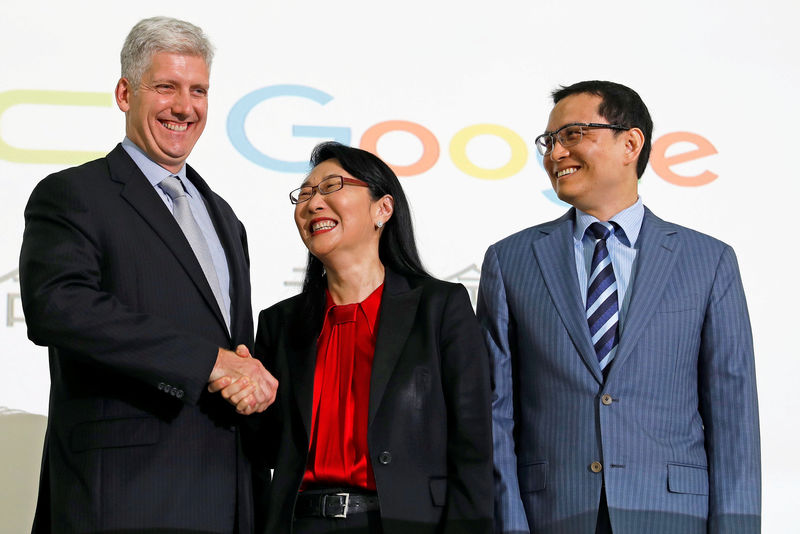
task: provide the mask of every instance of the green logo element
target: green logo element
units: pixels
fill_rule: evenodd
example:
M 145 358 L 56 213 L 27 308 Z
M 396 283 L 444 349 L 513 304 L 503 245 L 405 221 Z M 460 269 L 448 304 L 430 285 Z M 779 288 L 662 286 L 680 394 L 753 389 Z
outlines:
M 58 91 L 47 90 L 11 90 L 0 93 L 0 118 L 7 109 L 20 104 L 34 105 L 111 107 L 114 103 L 111 95 L 107 93 Z M 104 156 L 106 152 L 59 150 L 30 149 L 14 147 L 5 142 L 0 131 L 0 159 L 17 163 L 56 164 L 62 164 L 75 165 Z

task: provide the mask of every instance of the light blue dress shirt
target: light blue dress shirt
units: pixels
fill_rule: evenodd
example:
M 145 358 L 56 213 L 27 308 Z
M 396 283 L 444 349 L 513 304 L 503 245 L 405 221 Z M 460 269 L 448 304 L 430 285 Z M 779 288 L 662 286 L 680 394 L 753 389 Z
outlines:
M 226 256 L 223 248 L 205 204 L 200 193 L 186 176 L 186 168 L 185 163 L 177 173 L 172 173 L 151 160 L 142 150 L 129 139 L 125 137 L 121 145 L 131 157 L 171 212 L 173 211 L 173 203 L 170 197 L 157 185 L 165 178 L 172 175 L 176 176 L 181 180 L 188 197 L 191 211 L 203 234 L 207 243 L 218 278 L 224 304 L 226 308 L 222 312 L 227 324 L 230 325 L 230 309 L 231 305 L 230 288 L 230 276 Z
M 640 196 L 636 203 L 610 218 L 610 222 L 616 223 L 615 230 L 606 242 L 617 283 L 619 311 L 619 333 L 622 334 L 627 310 L 630 299 L 628 288 L 632 285 L 634 272 L 633 268 L 637 253 L 636 244 L 642 225 L 644 214 L 644 207 Z M 592 236 L 586 234 L 586 229 L 599 219 L 576 208 L 576 218 L 573 235 L 575 258 L 579 284 L 581 291 L 584 307 L 586 303 L 588 280 L 590 274 L 591 262 L 596 242 Z

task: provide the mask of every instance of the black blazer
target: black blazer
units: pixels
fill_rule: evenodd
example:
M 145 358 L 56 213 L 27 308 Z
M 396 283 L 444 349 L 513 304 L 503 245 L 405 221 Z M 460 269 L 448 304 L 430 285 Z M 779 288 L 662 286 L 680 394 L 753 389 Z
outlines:
M 490 531 L 493 506 L 493 479 L 489 358 L 464 286 L 426 278 L 406 278 L 387 270 L 378 323 L 376 345 L 371 378 L 368 423 L 368 445 L 380 502 L 383 529 L 387 534 L 468 531 L 473 534 Z M 290 532 L 295 502 L 307 460 L 317 342 L 316 338 L 294 339 L 289 328 L 293 321 L 309 319 L 301 314 L 299 296 L 281 302 L 260 313 L 255 353 L 280 382 L 276 403 L 265 412 L 258 449 L 262 456 L 255 467 L 256 521 L 258 532 L 283 533 Z M 275 469 L 270 485 L 269 468 Z
M 188 167 L 187 176 L 202 194 L 226 254 L 231 277 L 232 335 L 228 333 L 217 303 L 187 240 L 162 200 L 126 152 L 118 145 L 108 156 L 46 177 L 34 190 L 25 211 L 26 224 L 20 260 L 21 293 L 30 340 L 49 347 L 51 379 L 50 407 L 34 532 L 215 532 L 251 532 L 252 498 L 248 465 L 240 451 L 237 415 L 223 400 L 205 390 L 219 347 L 251 346 L 253 333 L 247 246 L 244 229 L 227 203 L 211 191 L 198 174 Z

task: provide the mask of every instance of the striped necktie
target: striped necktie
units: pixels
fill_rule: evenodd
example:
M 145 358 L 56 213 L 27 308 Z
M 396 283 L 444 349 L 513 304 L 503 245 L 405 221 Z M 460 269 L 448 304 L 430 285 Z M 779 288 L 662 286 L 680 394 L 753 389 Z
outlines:
M 586 304 L 586 315 L 591 336 L 601 370 L 605 368 L 613 358 L 619 339 L 618 325 L 619 311 L 617 284 L 606 241 L 613 232 L 613 226 L 595 222 L 590 225 L 587 231 L 596 241 L 591 263 L 591 272 L 589 277 Z

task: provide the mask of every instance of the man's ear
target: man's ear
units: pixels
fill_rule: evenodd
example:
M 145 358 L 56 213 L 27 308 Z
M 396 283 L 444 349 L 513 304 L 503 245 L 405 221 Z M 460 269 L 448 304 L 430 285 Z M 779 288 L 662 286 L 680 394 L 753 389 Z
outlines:
M 115 90 L 115 98 L 118 106 L 121 111 L 126 112 L 130 109 L 130 97 L 133 91 L 133 87 L 132 86 L 127 78 L 121 77 L 117 83 Z
M 640 128 L 632 128 L 623 133 L 625 141 L 624 153 L 625 163 L 628 164 L 636 164 L 644 144 L 644 135 Z

